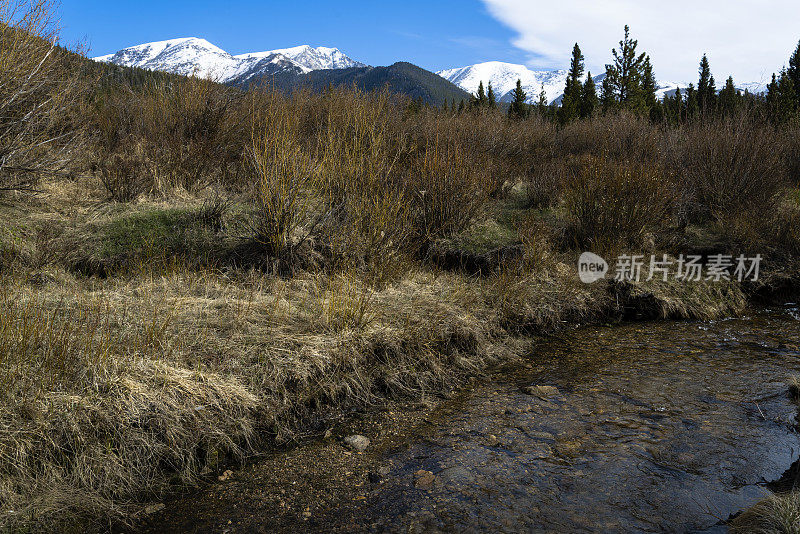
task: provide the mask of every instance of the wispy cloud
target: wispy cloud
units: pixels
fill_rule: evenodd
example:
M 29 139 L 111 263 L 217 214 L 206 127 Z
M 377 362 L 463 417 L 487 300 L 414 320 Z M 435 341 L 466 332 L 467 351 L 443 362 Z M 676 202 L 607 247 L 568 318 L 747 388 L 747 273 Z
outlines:
M 651 54 L 659 79 L 694 80 L 700 56 L 707 51 L 715 75 L 719 80 L 731 74 L 739 81 L 761 81 L 783 66 L 800 38 L 800 2 L 796 0 L 706 0 L 701 3 L 669 2 L 646 0 L 566 0 L 545 2 L 530 0 L 483 0 L 490 14 L 518 34 L 511 44 L 528 53 L 531 66 L 566 68 L 573 43 L 579 43 L 593 72 L 611 60 L 610 50 L 620 41 L 623 25 L 630 24 L 634 38 L 639 39 L 641 49 Z

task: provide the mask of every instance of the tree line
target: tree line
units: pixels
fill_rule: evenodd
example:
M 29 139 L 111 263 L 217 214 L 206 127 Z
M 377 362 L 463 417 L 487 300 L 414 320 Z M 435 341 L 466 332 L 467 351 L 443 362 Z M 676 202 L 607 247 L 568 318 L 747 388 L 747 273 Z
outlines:
M 690 83 L 686 89 L 667 93 L 660 101 L 657 97 L 658 86 L 650 56 L 646 52 L 638 52 L 639 42 L 631 37 L 630 28 L 626 24 L 623 38 L 612 52 L 612 62 L 606 65 L 604 75 L 596 78 L 585 67 L 585 59 L 578 43 L 574 45 L 565 87 L 560 101 L 549 103 L 543 84 L 536 103 L 531 104 L 519 79 L 507 109 L 509 117 L 516 120 L 524 119 L 535 113 L 563 125 L 578 119 L 591 117 L 596 114 L 622 110 L 650 117 L 651 121 L 679 124 L 696 119 L 730 115 L 743 108 L 762 108 L 771 122 L 780 123 L 789 120 L 800 112 L 800 42 L 791 56 L 787 67 L 773 76 L 765 94 L 755 94 L 746 89 L 742 91 L 737 88 L 731 75 L 719 91 L 707 55 L 703 55 L 699 65 L 697 85 Z M 492 84 L 488 82 L 488 92 L 482 81 L 477 92 L 469 101 L 444 102 L 443 110 L 458 113 L 473 110 L 498 109 L 498 102 Z

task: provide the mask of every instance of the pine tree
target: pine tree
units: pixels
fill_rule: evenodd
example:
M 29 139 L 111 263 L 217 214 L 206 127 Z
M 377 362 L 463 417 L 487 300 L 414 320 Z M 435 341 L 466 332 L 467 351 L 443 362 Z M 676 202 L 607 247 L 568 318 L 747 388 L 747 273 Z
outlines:
M 709 63 L 706 53 L 701 60 L 699 71 L 699 80 L 697 88 L 697 96 L 699 109 L 702 113 L 709 114 L 715 110 L 716 96 L 715 80 L 711 72 Z
M 699 109 L 697 90 L 695 89 L 694 84 L 689 84 L 687 91 L 686 112 L 687 119 L 691 120 L 698 115 Z
M 667 94 L 665 94 L 662 100 L 661 105 L 663 112 L 663 116 L 667 123 L 671 125 L 677 124 L 677 120 L 675 111 L 674 98 Z
M 489 82 L 488 87 L 488 107 L 493 110 L 497 108 L 496 96 L 493 89 L 492 84 L 493 83 Z
M 684 105 L 680 88 L 678 87 L 673 98 L 671 102 L 672 106 L 672 115 L 674 118 L 676 124 L 683 122 L 684 116 Z
M 767 87 L 766 102 L 768 111 L 771 117 L 775 115 L 779 98 L 779 87 L 776 75 L 777 74 L 773 73 L 771 81 Z
M 583 85 L 583 89 L 581 94 L 580 111 L 580 118 L 588 118 L 592 116 L 599 105 L 599 101 L 596 90 L 596 85 L 592 77 L 591 72 L 588 72 L 586 81 Z
M 727 115 L 733 114 L 738 106 L 741 96 L 735 86 L 732 76 L 727 79 L 725 86 L 719 94 L 719 109 L 722 114 Z
M 562 104 L 558 114 L 560 123 L 565 124 L 579 117 L 580 115 L 580 110 L 582 87 L 581 81 L 584 71 L 584 57 L 577 42 L 573 49 L 570 67 L 565 86 L 564 95 L 562 99 Z
M 649 54 L 645 58 L 642 69 L 641 104 L 643 113 L 649 113 L 652 120 L 659 121 L 662 114 L 662 109 L 656 97 L 657 84 Z
M 612 50 L 614 62 L 606 66 L 606 78 L 603 85 L 603 93 L 604 103 L 617 103 L 628 109 L 638 107 L 641 103 L 641 91 L 643 72 L 646 57 L 644 53 L 637 55 L 638 41 L 630 38 L 630 29 L 627 24 L 624 29 L 624 39 L 619 42 L 619 49 Z
M 614 90 L 608 77 L 609 76 L 605 76 L 601 85 L 601 105 L 604 112 L 607 112 L 612 109 L 617 107 L 617 103 Z
M 775 91 L 776 93 L 772 100 L 771 117 L 774 122 L 780 124 L 785 123 L 795 116 L 798 109 L 798 104 L 796 98 L 796 89 L 787 69 L 784 69 L 778 79 Z
M 462 98 L 458 107 L 458 113 L 462 113 L 464 112 L 466 107 L 465 102 Z
M 789 66 L 787 70 L 787 74 L 792 82 L 795 89 L 798 106 L 800 106 L 800 42 L 792 55 L 789 60 Z
M 544 84 L 542 84 L 541 89 L 538 95 L 537 103 L 535 105 L 536 112 L 542 117 L 547 117 L 549 110 L 548 99 L 547 94 L 545 90 Z
M 528 114 L 527 95 L 522 87 L 521 80 L 518 79 L 516 87 L 513 91 L 513 100 L 509 108 L 509 117 L 517 119 L 524 119 Z
M 478 92 L 476 96 L 475 105 L 479 108 L 485 108 L 488 104 L 488 99 L 487 99 L 484 87 L 482 80 L 479 85 Z

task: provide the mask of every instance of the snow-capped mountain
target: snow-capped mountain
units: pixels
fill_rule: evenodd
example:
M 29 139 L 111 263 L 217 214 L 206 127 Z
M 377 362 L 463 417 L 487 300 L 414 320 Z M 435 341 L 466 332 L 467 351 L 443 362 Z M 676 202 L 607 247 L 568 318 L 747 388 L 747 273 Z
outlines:
M 119 51 L 114 54 L 93 58 L 97 61 L 109 62 L 114 64 L 169 72 L 182 75 L 189 75 L 194 74 L 201 77 L 209 77 L 220 78 L 237 66 L 239 61 L 223 50 L 203 39 L 195 38 L 181 38 L 137 45 Z
M 244 59 L 261 58 L 276 54 L 280 55 L 292 61 L 300 66 L 307 71 L 317 70 L 350 68 L 367 66 L 364 64 L 353 60 L 345 55 L 336 48 L 321 47 L 313 48 L 308 45 L 297 46 L 297 47 L 273 50 L 273 51 L 244 54 L 235 56 L 238 59 Z
M 513 101 L 512 92 L 516 87 L 517 80 L 521 80 L 523 88 L 527 95 L 529 104 L 537 102 L 543 85 L 549 103 L 556 100 L 563 92 L 567 76 L 567 70 L 549 70 L 533 71 L 522 65 L 499 62 L 487 62 L 465 67 L 440 71 L 437 74 L 470 93 L 476 93 L 481 81 L 486 88 L 490 81 L 499 101 L 508 102 Z
M 560 104 L 568 74 L 568 70 L 532 70 L 523 65 L 498 62 L 487 62 L 460 68 L 438 71 L 439 75 L 468 92 L 473 94 L 477 92 L 480 82 L 483 82 L 485 89 L 490 81 L 500 102 L 510 102 L 513 98 L 511 93 L 515 89 L 517 80 L 521 81 L 529 103 L 537 103 L 543 85 L 549 103 Z M 656 95 L 660 101 L 666 95 L 674 95 L 677 88 L 680 88 L 684 98 L 689 84 L 681 82 L 658 81 Z M 758 82 L 737 83 L 736 87 L 742 91 L 746 89 L 755 94 L 766 91 L 766 85 Z M 604 72 L 593 77 L 599 93 L 602 80 L 606 77 Z
M 276 50 L 243 54 L 234 56 L 203 39 L 192 37 L 141 44 L 124 49 L 115 53 L 94 58 L 97 61 L 107 62 L 123 66 L 129 66 L 168 72 L 183 75 L 196 75 L 200 77 L 215 79 L 221 82 L 242 83 L 254 77 L 285 72 L 300 74 L 323 69 L 338 69 L 367 66 L 348 57 L 336 48 L 321 47 L 315 48 L 308 45 Z

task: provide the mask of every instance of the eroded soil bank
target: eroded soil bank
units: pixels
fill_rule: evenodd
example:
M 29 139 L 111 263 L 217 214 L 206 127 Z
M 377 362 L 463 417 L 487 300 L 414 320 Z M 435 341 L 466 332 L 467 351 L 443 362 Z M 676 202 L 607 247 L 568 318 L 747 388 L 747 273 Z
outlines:
M 709 529 L 768 494 L 765 482 L 777 479 L 800 454 L 800 438 L 795 430 L 797 408 L 787 394 L 787 381 L 800 372 L 800 314 L 790 305 L 731 320 L 704 322 L 648 322 L 609 327 L 588 327 L 539 343 L 528 357 L 509 363 L 435 407 L 398 405 L 383 411 L 353 415 L 333 428 L 329 439 L 314 440 L 269 457 L 201 491 L 166 502 L 166 508 L 143 519 L 138 526 L 156 532 L 394 531 L 410 532 L 521 531 L 532 532 L 688 532 Z M 367 435 L 373 442 L 364 453 L 348 451 L 340 438 L 355 433 Z

